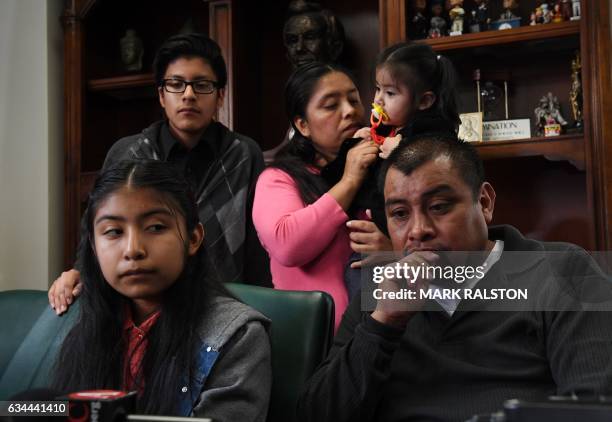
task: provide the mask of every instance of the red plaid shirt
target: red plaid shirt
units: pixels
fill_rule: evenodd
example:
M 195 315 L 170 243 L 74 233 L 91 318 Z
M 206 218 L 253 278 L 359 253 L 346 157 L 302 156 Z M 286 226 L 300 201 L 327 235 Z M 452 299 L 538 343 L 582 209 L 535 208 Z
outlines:
M 137 327 L 132 318 L 132 313 L 129 306 L 126 313 L 126 318 L 123 325 L 124 335 L 128 345 L 124 359 L 124 375 L 123 390 L 128 391 L 137 390 L 140 394 L 144 389 L 144 381 L 140 375 L 142 361 L 148 344 L 147 335 L 151 328 L 157 320 L 160 314 L 159 310 L 153 313 Z

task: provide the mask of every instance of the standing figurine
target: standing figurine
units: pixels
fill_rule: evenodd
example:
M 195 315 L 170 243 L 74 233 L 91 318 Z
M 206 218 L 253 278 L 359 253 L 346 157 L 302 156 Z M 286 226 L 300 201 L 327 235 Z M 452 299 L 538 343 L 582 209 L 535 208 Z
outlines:
M 504 11 L 500 16 L 500 20 L 508 20 L 515 19 L 518 17 L 512 11 L 518 7 L 517 1 L 515 0 L 503 0 L 503 3 Z
M 560 106 L 557 98 L 550 92 L 541 98 L 538 106 L 534 111 L 536 119 L 536 132 L 537 136 L 556 136 L 561 134 L 561 127 L 567 126 L 567 122 L 560 113 Z
M 572 15 L 572 9 L 571 0 L 561 0 L 561 9 L 563 17 L 563 20 L 567 21 L 571 19 Z
M 572 12 L 573 16 L 569 19 L 574 20 L 579 20 L 581 15 L 581 9 L 580 0 L 572 0 Z
M 550 9 L 548 5 L 549 4 L 545 2 L 543 3 L 542 3 L 540 7 L 541 7 L 543 16 L 543 23 L 546 24 L 551 23 L 552 19 L 552 14 Z
M 488 9 L 487 0 L 474 0 L 476 8 L 470 12 L 472 17 L 470 27 L 470 32 L 481 32 L 485 31 L 489 29 L 489 24 L 491 20 L 488 14 Z
M 563 22 L 563 16 L 561 12 L 561 7 L 559 3 L 555 3 L 553 9 L 553 15 L 552 22 L 554 23 L 558 23 Z
M 571 74 L 572 83 L 570 91 L 570 100 L 573 117 L 575 121 L 575 128 L 580 130 L 582 127 L 582 104 L 583 101 L 582 96 L 581 69 L 581 62 L 580 53 L 576 51 L 576 58 L 571 62 L 572 76 Z
M 446 35 L 447 29 L 447 25 L 446 20 L 442 16 L 443 10 L 443 5 L 441 1 L 434 1 L 431 6 L 432 17 L 430 23 L 429 38 L 437 38 Z
M 465 12 L 463 8 L 463 0 L 451 0 L 450 3 L 452 7 L 449 13 L 450 18 L 452 22 L 450 33 L 451 36 L 460 35 L 463 33 L 463 27 Z
M 415 0 L 415 13 L 411 21 L 409 28 L 410 39 L 422 39 L 427 38 L 428 33 L 427 22 L 425 15 L 425 11 L 427 4 L 426 0 Z

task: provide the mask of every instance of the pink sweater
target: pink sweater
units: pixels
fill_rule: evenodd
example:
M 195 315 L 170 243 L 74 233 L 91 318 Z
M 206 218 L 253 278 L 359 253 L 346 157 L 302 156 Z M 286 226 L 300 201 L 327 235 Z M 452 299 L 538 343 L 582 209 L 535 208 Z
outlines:
M 261 243 L 269 253 L 273 283 L 276 288 L 290 290 L 317 290 L 327 292 L 333 297 L 335 304 L 335 322 L 336 330 L 348 303 L 348 298 L 344 280 L 344 271 L 352 251 L 346 226 L 348 216 L 334 198 L 326 193 L 311 205 L 306 206 L 301 198 L 295 181 L 284 171 L 269 167 L 260 176 L 257 182 L 253 210 L 253 221 Z

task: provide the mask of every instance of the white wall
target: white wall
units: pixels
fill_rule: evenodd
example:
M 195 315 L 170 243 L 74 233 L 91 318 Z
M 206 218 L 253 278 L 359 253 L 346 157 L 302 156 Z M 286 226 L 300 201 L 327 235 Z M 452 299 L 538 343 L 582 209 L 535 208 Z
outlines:
M 51 279 L 61 271 L 62 248 L 63 170 L 63 34 L 59 18 L 62 12 L 63 0 L 0 0 L 0 290 L 20 288 L 46 289 Z

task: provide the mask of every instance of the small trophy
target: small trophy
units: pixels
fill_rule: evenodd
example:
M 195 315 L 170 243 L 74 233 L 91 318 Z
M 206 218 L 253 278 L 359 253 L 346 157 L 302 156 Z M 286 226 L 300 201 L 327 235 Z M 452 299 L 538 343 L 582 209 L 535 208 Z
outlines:
M 575 121 L 574 125 L 568 130 L 572 132 L 582 132 L 583 128 L 583 115 L 582 111 L 583 105 L 581 71 L 581 60 L 579 51 L 576 51 L 576 58 L 571 63 L 572 72 L 571 77 L 572 83 L 570 91 L 570 102 L 572 110 L 572 114 Z
M 509 74 L 498 75 L 497 77 L 489 76 L 492 80 L 485 82 L 481 87 L 480 76 L 480 71 L 478 68 L 474 73 L 474 79 L 476 83 L 476 89 L 478 112 L 484 112 L 484 118 L 482 136 L 482 141 L 497 141 L 519 139 L 526 139 L 531 137 L 530 123 L 529 119 L 510 119 L 509 115 L 508 94 L 508 84 Z M 493 80 L 502 80 L 503 89 L 498 86 Z M 503 102 L 503 119 L 500 118 L 501 113 L 499 109 Z

